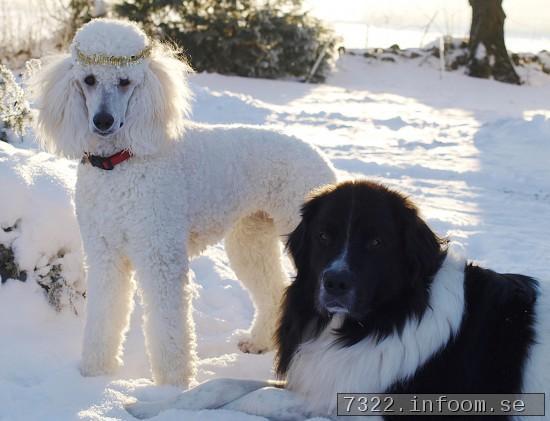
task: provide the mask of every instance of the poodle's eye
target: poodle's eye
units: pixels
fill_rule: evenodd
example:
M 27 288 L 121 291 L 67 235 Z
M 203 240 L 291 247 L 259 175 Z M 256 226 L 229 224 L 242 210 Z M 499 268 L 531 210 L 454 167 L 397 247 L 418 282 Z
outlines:
M 84 81 L 87 85 L 91 86 L 95 85 L 96 81 L 94 75 L 88 75 L 84 80 Z
M 130 84 L 130 80 L 127 78 L 123 78 L 119 80 L 119 86 L 124 87 L 129 85 Z
M 323 231 L 322 230 L 319 234 L 319 240 L 321 244 L 326 245 L 330 242 L 330 238 L 329 234 Z
M 370 249 L 374 249 L 380 247 L 382 244 L 382 242 L 380 238 L 372 238 L 367 241 L 367 248 Z

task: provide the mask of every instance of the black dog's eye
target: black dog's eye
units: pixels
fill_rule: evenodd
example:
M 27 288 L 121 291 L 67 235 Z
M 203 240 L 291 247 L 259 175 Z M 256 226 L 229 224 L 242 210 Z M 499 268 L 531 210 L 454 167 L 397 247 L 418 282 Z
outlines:
M 382 242 L 379 238 L 374 238 L 367 241 L 367 248 L 371 249 L 378 248 L 380 245 L 381 247 Z
M 319 240 L 321 243 L 326 245 L 327 244 L 330 242 L 330 236 L 325 232 L 321 231 L 319 234 Z
M 119 80 L 119 84 L 121 87 L 128 86 L 130 84 L 130 80 L 128 78 L 124 78 Z
M 84 81 L 87 85 L 91 86 L 95 85 L 96 81 L 94 75 L 88 75 L 84 80 Z

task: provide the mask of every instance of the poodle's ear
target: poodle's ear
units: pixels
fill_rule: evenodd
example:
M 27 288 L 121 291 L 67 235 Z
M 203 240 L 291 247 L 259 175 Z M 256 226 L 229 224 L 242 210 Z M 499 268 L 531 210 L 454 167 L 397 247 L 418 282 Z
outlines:
M 441 257 L 443 253 L 443 245 L 447 242 L 438 237 L 418 214 L 416 207 L 409 202 L 407 206 L 406 226 L 404 232 L 405 255 L 407 256 L 410 274 L 412 282 L 426 282 L 436 273 L 441 263 Z
M 38 140 L 47 151 L 71 158 L 80 158 L 85 150 L 85 143 L 88 132 L 88 125 L 85 101 L 80 88 L 73 75 L 72 68 L 73 64 L 70 55 L 59 55 L 48 58 L 43 66 L 31 73 L 26 81 L 27 88 L 30 92 L 30 97 L 38 111 L 35 126 Z
M 143 82 L 136 87 L 128 105 L 128 113 L 126 123 L 126 129 L 130 150 L 136 155 L 146 155 L 154 153 L 168 142 L 180 138 L 184 131 L 185 118 L 189 115 L 192 95 L 187 82 L 188 75 L 192 70 L 184 61 L 178 59 L 175 52 L 170 50 L 168 46 L 156 45 L 153 50 L 151 58 L 146 68 Z

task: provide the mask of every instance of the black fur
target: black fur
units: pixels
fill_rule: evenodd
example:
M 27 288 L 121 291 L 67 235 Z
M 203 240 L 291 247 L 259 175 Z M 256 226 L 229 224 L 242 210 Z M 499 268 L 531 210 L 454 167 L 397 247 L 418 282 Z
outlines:
M 296 279 L 285 293 L 281 318 L 276 336 L 278 346 L 276 362 L 277 375 L 284 378 L 294 353 L 300 344 L 318 334 L 331 318 L 318 300 L 320 279 L 324 269 L 337 257 L 349 222 L 349 269 L 352 273 L 356 297 L 339 335 L 340 346 L 349 346 L 372 334 L 381 339 L 395 330 L 400 331 L 409 317 L 421 317 L 429 304 L 429 287 L 446 254 L 446 242 L 438 238 L 418 215 L 416 207 L 405 197 L 378 184 L 365 181 L 343 183 L 321 191 L 303 206 L 301 223 L 289 237 L 287 246 L 297 269 Z M 460 329 L 443 350 L 435 355 L 408 380 L 392 386 L 385 392 L 404 393 L 515 393 L 521 391 L 523 366 L 534 337 L 534 306 L 537 295 L 537 281 L 523 275 L 501 274 L 469 264 L 465 268 L 465 311 Z M 373 243 L 373 238 L 382 240 Z
M 533 278 L 514 274 L 501 274 L 469 264 L 465 272 L 465 312 L 461 327 L 455 338 L 439 353 L 433 357 L 410 378 L 406 382 L 393 385 L 387 393 L 521 393 L 522 375 L 528 351 L 534 340 L 534 306 L 537 296 L 538 283 Z M 509 418 L 494 416 L 490 419 L 507 419 Z M 470 416 L 465 419 L 477 419 Z

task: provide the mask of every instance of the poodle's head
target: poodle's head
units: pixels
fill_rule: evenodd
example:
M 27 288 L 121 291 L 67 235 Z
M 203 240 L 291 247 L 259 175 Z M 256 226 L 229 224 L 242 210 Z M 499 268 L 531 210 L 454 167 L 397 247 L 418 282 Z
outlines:
M 187 64 L 176 57 L 175 51 L 159 43 L 154 43 L 133 23 L 119 20 L 97 19 L 85 25 L 76 33 L 68 54 L 54 57 L 28 81 L 38 112 L 37 129 L 40 140 L 48 150 L 72 158 L 79 158 L 85 153 L 108 155 L 126 149 L 138 156 L 153 154 L 169 142 L 182 137 L 185 118 L 189 111 L 191 96 L 187 83 L 187 76 L 190 70 Z

